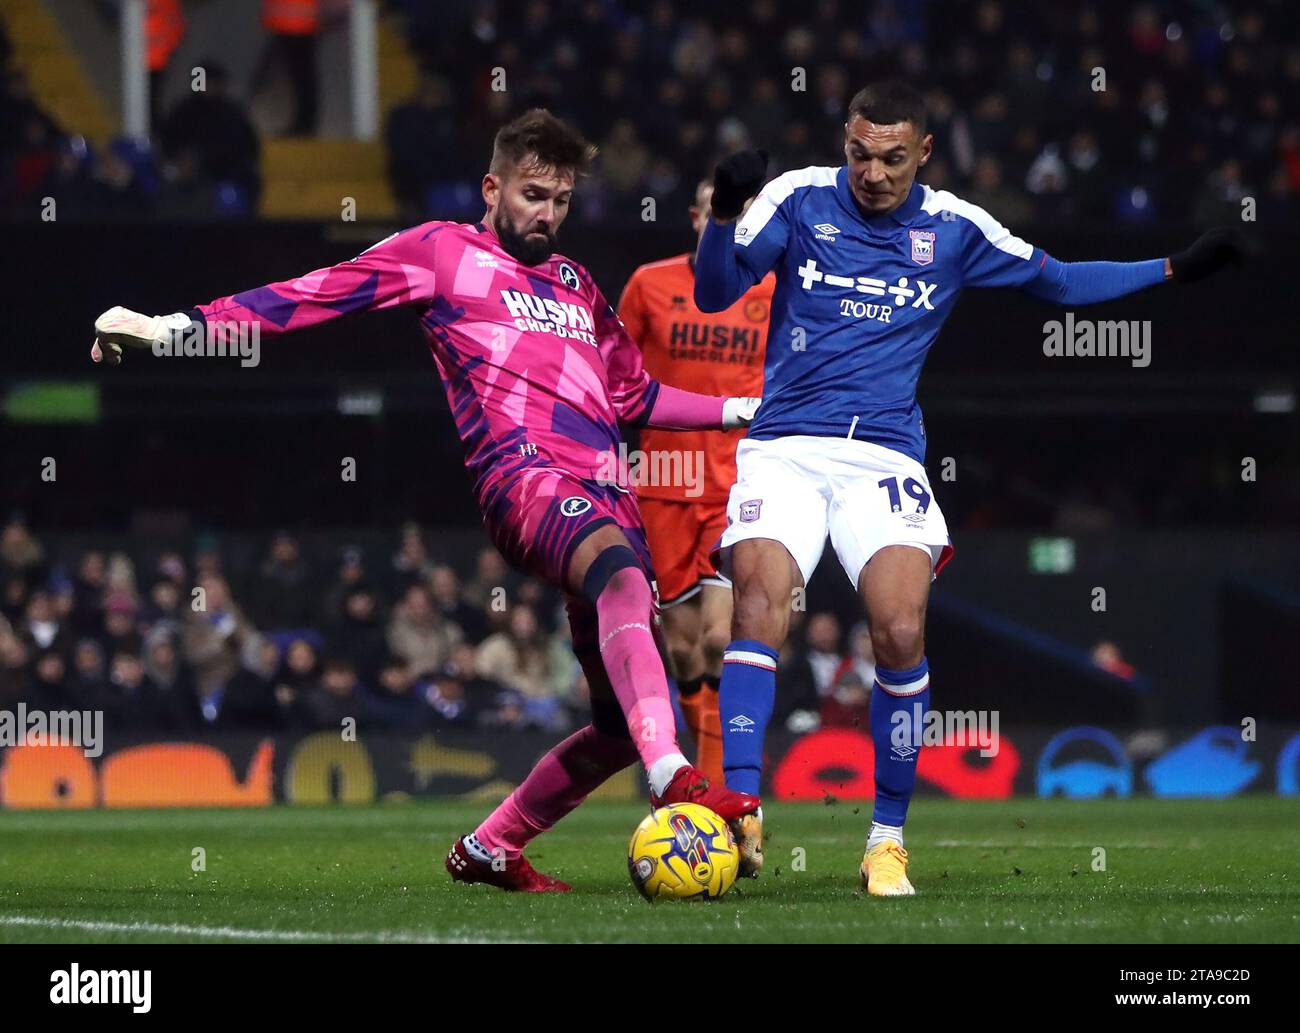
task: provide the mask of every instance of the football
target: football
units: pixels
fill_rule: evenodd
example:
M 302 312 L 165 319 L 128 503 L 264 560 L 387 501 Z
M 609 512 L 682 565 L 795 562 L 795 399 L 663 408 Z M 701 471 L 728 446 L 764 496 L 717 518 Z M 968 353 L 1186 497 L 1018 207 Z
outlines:
M 738 870 L 738 851 L 731 831 L 724 820 L 712 810 L 697 804 L 685 803 L 656 809 L 637 826 L 629 843 L 628 864 L 632 883 L 646 899 L 710 900 L 722 897 L 734 884 Z

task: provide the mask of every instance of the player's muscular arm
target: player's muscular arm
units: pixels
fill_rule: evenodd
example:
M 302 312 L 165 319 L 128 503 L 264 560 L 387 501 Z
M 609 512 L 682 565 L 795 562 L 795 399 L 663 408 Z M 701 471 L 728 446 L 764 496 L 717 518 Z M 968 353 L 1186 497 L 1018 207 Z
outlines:
M 312 326 L 347 314 L 430 300 L 434 295 L 433 244 L 423 240 L 420 226 L 385 239 L 352 260 L 216 300 L 193 309 L 162 316 L 148 316 L 116 305 L 95 320 L 95 339 L 90 355 L 95 362 L 121 363 L 125 348 L 155 349 L 187 340 L 187 335 L 202 334 L 215 323 L 257 328 L 260 334 L 273 335 Z

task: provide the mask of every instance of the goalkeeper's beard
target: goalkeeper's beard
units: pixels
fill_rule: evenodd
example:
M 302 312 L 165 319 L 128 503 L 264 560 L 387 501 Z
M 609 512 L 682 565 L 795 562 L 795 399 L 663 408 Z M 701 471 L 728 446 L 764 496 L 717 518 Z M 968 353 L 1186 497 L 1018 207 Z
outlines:
M 547 260 L 554 253 L 555 237 L 550 229 L 539 229 L 532 235 L 518 233 L 511 224 L 503 211 L 498 210 L 493 221 L 494 229 L 504 250 L 510 255 L 522 263 L 530 266 L 537 265 Z

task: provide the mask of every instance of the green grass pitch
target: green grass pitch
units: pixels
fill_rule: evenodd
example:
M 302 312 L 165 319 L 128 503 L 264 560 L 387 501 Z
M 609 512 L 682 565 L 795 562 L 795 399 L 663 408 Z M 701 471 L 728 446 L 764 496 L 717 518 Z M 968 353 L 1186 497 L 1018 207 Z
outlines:
M 1018 801 L 983 803 L 922 799 L 913 804 L 907 833 L 916 898 L 883 900 L 863 895 L 856 876 L 870 804 L 769 805 L 767 868 L 761 880 L 740 882 L 721 902 L 648 904 L 635 893 L 625 872 L 626 843 L 644 808 L 592 801 L 534 844 L 528 854 L 538 867 L 571 881 L 575 891 L 560 895 L 520 895 L 451 883 L 441 864 L 452 837 L 474 826 L 488 805 L 451 800 L 361 807 L 151 811 L 0 812 L 0 942 L 449 942 L 453 941 L 860 942 L 1264 942 L 1300 940 L 1300 807 L 1292 799 L 1256 797 L 1219 801 Z M 195 847 L 206 853 L 206 872 L 191 871 Z

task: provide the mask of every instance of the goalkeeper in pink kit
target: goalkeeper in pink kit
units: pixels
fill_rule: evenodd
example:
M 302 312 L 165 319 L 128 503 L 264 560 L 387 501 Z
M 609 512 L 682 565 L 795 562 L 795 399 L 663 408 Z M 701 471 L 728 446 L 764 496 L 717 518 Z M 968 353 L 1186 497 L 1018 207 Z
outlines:
M 510 563 L 563 589 L 576 652 L 591 688 L 592 722 L 552 749 L 478 829 L 453 843 L 445 864 L 454 879 L 534 892 L 568 890 L 567 884 L 534 870 L 521 853 L 527 843 L 579 805 L 593 789 L 639 758 L 647 770 L 653 804 L 699 802 L 733 823 L 760 806 L 758 798 L 713 785 L 682 756 L 654 626 L 653 574 L 635 496 L 610 480 L 611 457 L 618 453 L 620 422 L 673 429 L 734 428 L 751 420 L 758 400 L 705 396 L 662 385 L 646 375 L 639 350 L 584 267 L 554 253 L 556 232 L 567 214 L 576 179 L 587 170 L 595 149 L 564 123 L 538 108 L 498 131 L 482 189 L 487 211 L 480 224 L 433 221 L 394 234 L 350 261 L 165 316 L 147 316 L 118 307 L 98 317 L 92 359 L 118 364 L 126 347 L 151 348 L 160 353 L 180 340 L 238 325 L 268 335 L 301 329 L 347 314 L 402 305 L 415 306 L 445 387 L 486 527 Z

